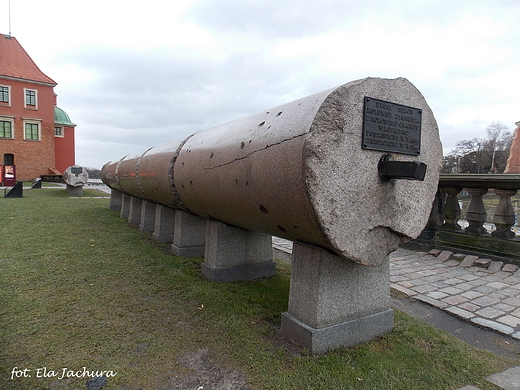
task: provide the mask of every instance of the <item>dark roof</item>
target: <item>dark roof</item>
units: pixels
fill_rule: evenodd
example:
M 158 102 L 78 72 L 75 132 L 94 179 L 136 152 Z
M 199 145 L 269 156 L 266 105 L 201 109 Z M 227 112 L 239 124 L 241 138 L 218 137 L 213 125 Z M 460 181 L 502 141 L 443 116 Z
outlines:
M 55 85 L 57 85 L 57 83 L 42 72 L 15 38 L 9 35 L 0 35 L 0 77 L 3 76 L 21 79 Z

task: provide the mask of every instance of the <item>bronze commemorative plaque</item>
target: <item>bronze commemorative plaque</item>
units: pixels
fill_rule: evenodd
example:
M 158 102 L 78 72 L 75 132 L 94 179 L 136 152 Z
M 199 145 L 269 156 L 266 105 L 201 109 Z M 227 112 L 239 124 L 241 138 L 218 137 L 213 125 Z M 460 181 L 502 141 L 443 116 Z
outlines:
M 364 107 L 362 133 L 362 148 L 365 149 L 399 153 L 403 154 L 416 155 L 420 155 L 422 110 L 417 108 L 410 107 L 369 97 L 364 97 Z

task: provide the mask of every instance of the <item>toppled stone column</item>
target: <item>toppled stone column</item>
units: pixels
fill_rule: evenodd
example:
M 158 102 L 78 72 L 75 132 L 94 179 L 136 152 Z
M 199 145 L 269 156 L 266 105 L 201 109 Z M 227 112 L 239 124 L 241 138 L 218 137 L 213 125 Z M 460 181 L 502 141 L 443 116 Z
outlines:
M 66 168 L 63 174 L 63 179 L 67 186 L 67 195 L 83 195 L 83 186 L 87 183 L 89 178 L 88 171 L 83 167 L 76 165 Z
M 339 256 L 364 265 L 375 266 L 381 265 L 386 256 L 401 244 L 418 236 L 426 225 L 437 188 L 442 152 L 437 125 L 432 112 L 421 93 L 406 78 L 390 79 L 367 78 L 349 83 L 212 129 L 196 133 L 185 142 L 176 158 L 173 173 L 175 188 L 186 209 L 204 218 L 212 218 L 233 226 L 317 245 L 330 250 Z M 387 154 L 395 161 L 405 163 L 420 162 L 427 166 L 424 181 L 398 180 L 382 180 L 378 170 L 379 161 Z M 411 135 L 417 125 L 416 118 L 402 111 L 411 106 L 421 117 L 419 136 Z M 371 144 L 378 146 L 380 150 L 364 147 L 363 134 L 367 123 L 376 126 L 377 131 L 365 131 Z M 366 97 L 386 102 L 382 108 L 364 109 Z M 400 153 L 400 146 L 415 145 L 417 153 Z
M 211 280 L 238 280 L 219 277 L 250 267 L 274 266 L 264 248 L 270 234 L 296 242 L 288 312 L 283 315 L 282 328 L 297 342 L 317 352 L 362 342 L 393 329 L 393 313 L 389 308 L 388 255 L 403 243 L 416 238 L 427 224 L 437 188 L 442 158 L 442 150 L 435 118 L 423 95 L 406 79 L 365 78 L 207 130 L 198 132 L 183 140 L 148 149 L 142 154 L 106 164 L 101 171 L 106 184 L 134 197 L 159 203 L 183 212 L 188 216 L 208 221 L 203 272 Z M 174 230 L 174 250 L 178 226 Z

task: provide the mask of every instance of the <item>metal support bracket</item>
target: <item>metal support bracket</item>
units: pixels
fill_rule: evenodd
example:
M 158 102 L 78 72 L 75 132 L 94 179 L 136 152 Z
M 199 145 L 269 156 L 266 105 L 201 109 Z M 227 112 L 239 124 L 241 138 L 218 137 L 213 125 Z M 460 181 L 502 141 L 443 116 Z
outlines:
M 418 161 L 394 161 L 391 155 L 387 154 L 387 155 L 382 156 L 378 164 L 378 170 L 379 174 L 383 180 L 388 181 L 394 179 L 402 179 L 423 181 L 426 173 L 427 165 Z

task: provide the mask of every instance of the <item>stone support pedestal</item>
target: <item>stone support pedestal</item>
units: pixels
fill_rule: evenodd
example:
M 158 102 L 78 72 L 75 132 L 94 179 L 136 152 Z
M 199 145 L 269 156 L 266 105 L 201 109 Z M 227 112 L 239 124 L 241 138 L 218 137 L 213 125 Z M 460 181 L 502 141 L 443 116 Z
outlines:
M 135 196 L 130 196 L 129 208 L 128 223 L 136 225 L 140 224 L 141 220 L 142 199 L 134 197 Z
M 120 191 L 113 189 L 111 189 L 111 193 L 110 200 L 109 210 L 116 211 L 121 211 L 123 193 Z
M 123 192 L 121 202 L 120 218 L 127 219 L 128 219 L 129 215 L 130 207 L 130 200 L 131 196 Z
M 153 232 L 155 228 L 155 220 L 156 204 L 152 202 L 146 200 L 142 200 L 141 207 L 141 215 L 139 227 L 139 231 L 149 232 Z
M 207 220 L 205 257 L 202 266 L 202 272 L 208 279 L 218 282 L 248 281 L 260 278 L 274 276 L 276 269 L 276 264 L 272 259 L 272 236 L 227 225 L 215 220 Z
M 169 207 L 160 204 L 156 204 L 155 209 L 155 222 L 154 231 L 152 235 L 153 239 L 162 242 L 172 242 L 173 240 L 174 225 L 175 215 L 175 210 Z
M 175 218 L 173 238 L 173 243 L 171 246 L 172 253 L 178 256 L 187 257 L 204 257 L 206 234 L 206 226 L 207 220 L 180 210 L 175 210 Z
M 67 183 L 66 190 L 68 195 L 71 196 L 83 196 L 83 186 L 72 186 L 68 184 Z
M 288 313 L 282 313 L 281 330 L 297 343 L 309 349 L 311 353 L 322 353 L 343 346 L 351 346 L 367 341 L 391 331 L 393 327 L 393 311 L 389 305 L 390 296 L 389 261 L 387 256 L 382 265 L 377 267 L 365 266 L 344 259 L 320 247 L 294 241 Z

